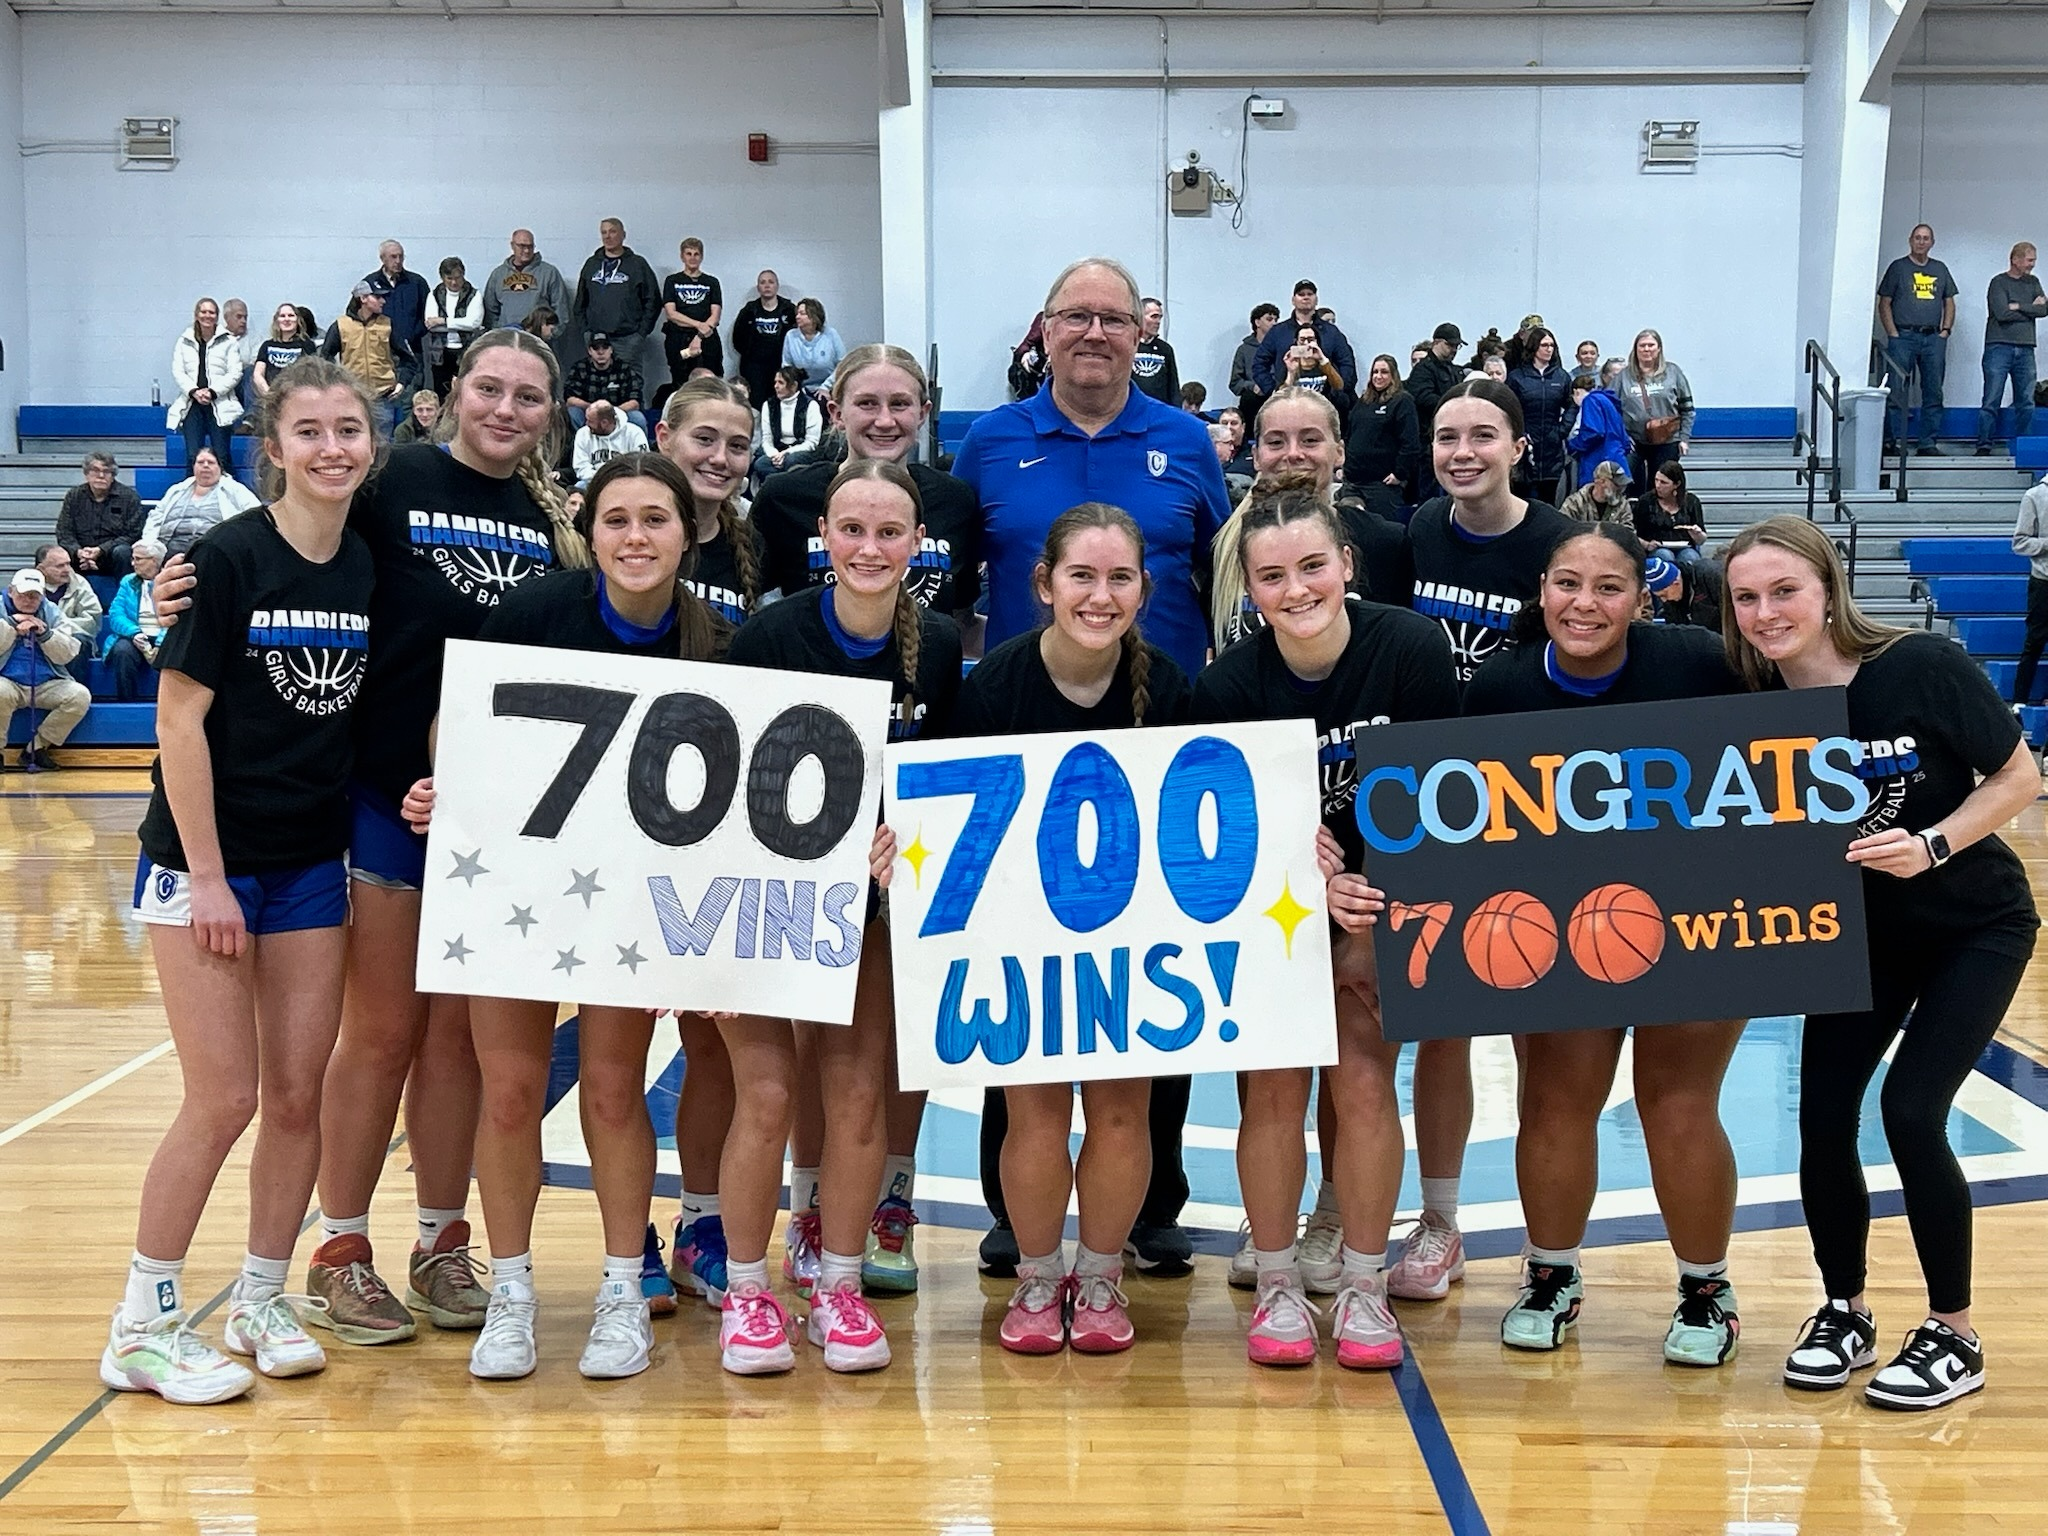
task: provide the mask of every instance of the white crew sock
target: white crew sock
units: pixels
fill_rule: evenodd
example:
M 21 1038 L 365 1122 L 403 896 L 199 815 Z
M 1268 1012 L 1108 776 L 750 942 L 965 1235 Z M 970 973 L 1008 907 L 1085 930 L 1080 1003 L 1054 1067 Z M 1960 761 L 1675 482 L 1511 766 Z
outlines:
M 185 1259 L 160 1260 L 147 1257 L 138 1250 L 132 1253 L 122 1307 L 123 1320 L 131 1326 L 140 1327 L 153 1323 L 166 1314 L 183 1310 L 182 1277 Z
M 886 1158 L 878 1201 L 893 1198 L 909 1203 L 913 1202 L 916 1172 L 915 1158 L 890 1155 Z
M 247 1252 L 233 1294 L 236 1301 L 255 1302 L 266 1301 L 283 1293 L 291 1262 L 290 1257 L 271 1259 Z
M 1420 1178 L 1424 1214 L 1436 1217 L 1441 1225 L 1456 1227 L 1459 1204 L 1460 1176 L 1445 1178 Z
M 493 1294 L 519 1300 L 533 1300 L 535 1295 L 532 1254 L 530 1250 L 521 1254 L 504 1258 L 492 1257 L 490 1264 L 490 1281 Z M 634 1261 L 637 1276 L 638 1257 Z

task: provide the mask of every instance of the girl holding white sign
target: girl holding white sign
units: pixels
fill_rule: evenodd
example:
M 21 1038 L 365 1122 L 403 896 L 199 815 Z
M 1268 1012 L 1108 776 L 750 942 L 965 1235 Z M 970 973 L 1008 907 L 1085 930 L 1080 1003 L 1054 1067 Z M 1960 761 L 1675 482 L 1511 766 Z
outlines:
M 224 1342 L 268 1377 L 319 1372 L 326 1359 L 282 1291 L 318 1164 L 322 1077 L 338 1031 L 346 935 L 350 715 L 364 672 L 373 568 L 369 550 L 346 526 L 351 501 L 372 467 L 374 406 L 360 386 L 337 366 L 305 359 L 281 375 L 262 405 L 262 443 L 274 499 L 211 534 L 194 548 L 209 591 L 162 645 L 155 789 L 143 821 L 134 907 L 149 936 L 184 1084 L 184 1100 L 145 1177 L 125 1297 L 114 1313 L 99 1376 L 113 1390 L 154 1392 L 175 1404 L 222 1402 L 248 1391 L 254 1376 L 201 1340 L 188 1325 L 181 1283 L 186 1255 L 220 1168 L 260 1107 L 263 1116 L 251 1164 L 248 1250 L 229 1302 Z
M 1247 499 L 1237 554 L 1247 589 L 1267 627 L 1220 655 L 1197 681 L 1193 714 L 1197 723 L 1308 718 L 1318 726 L 1323 821 L 1317 844 L 1329 882 L 1339 1060 L 1324 1072 L 1337 1108 L 1334 1171 L 1343 1235 L 1333 1326 L 1340 1366 L 1390 1369 L 1402 1360 L 1403 1340 L 1386 1298 L 1385 1251 L 1402 1172 L 1403 1142 L 1394 1076 L 1400 1049 L 1380 1037 L 1377 981 L 1368 931 L 1385 903 L 1362 874 L 1364 846 L 1352 812 L 1358 778 L 1352 734 L 1371 725 L 1453 717 L 1458 709 L 1449 645 L 1437 625 L 1405 609 L 1346 598 L 1356 567 L 1342 524 L 1310 473 L 1291 472 L 1260 480 Z M 1304 1294 L 1296 1236 L 1307 1159 L 1302 1134 L 1313 1074 L 1308 1068 L 1247 1073 L 1236 1161 L 1253 1242 L 1257 1292 L 1247 1354 L 1260 1365 L 1306 1365 L 1318 1352 L 1317 1311 Z
M 888 730 L 891 740 L 944 732 L 960 688 L 961 638 L 951 618 L 919 608 L 905 584 L 924 535 L 917 484 L 899 464 L 858 458 L 840 470 L 826 493 L 820 532 L 833 580 L 764 608 L 736 635 L 728 658 L 736 664 L 892 682 L 895 704 Z M 878 898 L 871 901 L 863 942 L 853 1022 L 849 1027 L 807 1026 L 815 1042 L 825 1110 L 825 1136 L 819 1191 L 822 1250 L 808 1333 L 834 1371 L 865 1371 L 888 1365 L 891 1352 L 881 1323 L 862 1295 L 863 1257 L 885 1161 L 884 1105 L 895 1028 L 889 947 Z M 722 1364 L 737 1375 L 788 1371 L 794 1364 L 787 1315 L 768 1287 L 766 1253 L 779 1203 L 782 1163 L 796 1090 L 797 1049 L 790 1021 L 744 1016 L 723 1022 L 738 1100 L 721 1167 L 720 1190 L 728 1249 L 728 1287 L 720 1329 Z M 886 883 L 896 846 L 886 827 L 877 827 L 872 864 L 878 883 Z
M 1744 529 L 1728 546 L 1722 629 L 1730 657 L 1752 688 L 1845 686 L 1850 730 L 1863 745 L 1862 777 L 1871 794 L 1870 810 L 1846 856 L 1863 867 L 1873 1002 L 1863 1013 L 1808 1016 L 1801 1045 L 1801 1194 L 1826 1298 L 1783 1367 L 1789 1386 L 1834 1390 L 1877 1361 L 1877 1330 L 1864 1296 L 1870 1205 L 1857 1146 L 1863 1095 L 1887 1049 L 1899 1042 L 1882 1089 L 1883 1117 L 1929 1299 L 1928 1317 L 1864 1390 L 1874 1407 L 1926 1410 L 1982 1389 L 1985 1351 L 1971 1324 L 1972 1196 L 1947 1135 L 1950 1106 L 2005 1016 L 2027 967 L 2040 927 L 2025 868 L 1996 831 L 2035 800 L 2041 783 L 2016 720 L 1976 662 L 1946 637 L 1878 626 L 1858 611 L 1834 543 L 1804 520 L 1779 517 Z
M 560 570 L 524 584 L 491 613 L 480 640 L 602 654 L 707 661 L 723 655 L 731 630 L 683 579 L 695 535 L 689 478 L 666 458 L 641 452 L 610 460 L 593 476 L 575 529 L 593 551 L 594 568 Z M 482 1379 L 520 1379 L 535 1370 L 536 1297 L 530 1237 L 542 1174 L 541 1130 L 552 1058 L 557 1003 L 474 995 L 467 1004 L 482 1083 L 482 1109 L 476 1142 L 476 1175 L 492 1254 L 488 1314 L 471 1352 L 470 1372 Z M 642 1293 L 643 1239 L 655 1172 L 655 1141 L 645 1099 L 645 1067 L 656 1019 L 647 1010 L 584 1004 L 579 1006 L 579 1110 L 604 1231 L 605 1257 L 590 1335 L 579 1368 L 590 1379 L 618 1379 L 646 1370 L 653 1345 L 648 1299 Z M 415 783 L 402 805 L 407 821 L 424 832 L 432 816 L 435 781 L 430 776 Z
M 1121 1286 L 1124 1246 L 1144 1202 L 1152 1165 L 1149 1079 L 1087 1081 L 1080 1086 L 1087 1127 L 1078 1167 L 1070 1149 L 1073 1087 L 1065 1082 L 1003 1088 L 1009 1121 L 1001 1152 L 1002 1190 L 1019 1251 L 1016 1287 L 1000 1329 L 1002 1347 L 1023 1354 L 1053 1354 L 1069 1344 L 1082 1353 L 1110 1353 L 1129 1348 L 1135 1337 Z M 1035 593 L 1052 622 L 1000 645 L 978 664 L 963 683 L 950 736 L 1087 731 L 1187 723 L 1192 698 L 1186 676 L 1168 655 L 1143 641 L 1135 621 L 1150 592 L 1142 532 L 1128 513 L 1102 503 L 1083 503 L 1054 520 L 1032 579 Z M 1062 1256 L 1062 1231 L 1067 1203 L 1079 1188 L 1080 1240 L 1071 1275 Z
M 1484 664 L 1465 690 L 1464 713 L 1482 715 L 1722 696 L 1742 691 L 1713 634 L 1691 627 L 1633 622 L 1644 599 L 1647 552 L 1634 533 L 1618 522 L 1583 524 L 1550 552 L 1536 601 L 1516 614 L 1513 645 Z M 1633 1045 L 1633 1087 L 1657 1199 L 1678 1265 L 1679 1301 L 1664 1339 L 1663 1357 L 1675 1364 L 1714 1368 L 1734 1356 L 1741 1327 L 1727 1264 L 1737 1193 L 1737 1164 L 1719 1113 L 1721 1084 L 1747 1021 L 1718 1018 L 1636 1030 Z M 1502 1323 L 1502 1343 L 1517 1349 L 1554 1351 L 1577 1323 L 1583 1296 L 1580 1250 L 1598 1186 L 1598 1132 L 1627 1028 L 1574 1029 L 1526 1036 L 1516 1166 L 1528 1234 L 1524 1286 Z M 1596 916 L 1587 918 L 1588 931 L 1620 932 Z

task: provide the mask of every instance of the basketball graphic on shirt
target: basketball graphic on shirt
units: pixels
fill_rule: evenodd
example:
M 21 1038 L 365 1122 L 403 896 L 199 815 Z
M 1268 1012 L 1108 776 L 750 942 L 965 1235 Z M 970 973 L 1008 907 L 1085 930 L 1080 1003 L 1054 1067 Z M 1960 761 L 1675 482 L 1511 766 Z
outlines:
M 932 610 L 940 597 L 952 573 L 952 552 L 950 540 L 926 537 L 907 565 L 902 581 L 903 589 L 921 609 Z M 814 536 L 807 541 L 806 561 L 815 582 L 827 586 L 836 584 L 836 574 L 831 570 L 830 557 L 822 537 Z
M 364 614 L 325 610 L 259 609 L 251 613 L 247 637 L 278 697 L 301 715 L 320 717 L 346 712 L 359 690 L 366 667 L 368 620 Z
M 1902 735 L 1891 739 L 1876 739 L 1860 742 L 1861 755 L 1854 769 L 1870 796 L 1869 810 L 1856 828 L 1858 837 L 1869 837 L 1899 824 L 1909 783 L 1923 776 L 1915 737 Z
M 1617 882 L 1597 887 L 1576 904 L 1567 923 L 1567 942 L 1574 961 L 1588 977 L 1618 985 L 1641 978 L 1659 961 L 1665 941 L 1664 915 L 1648 893 L 1630 884 Z
M 424 554 L 455 590 L 486 607 L 494 607 L 511 589 L 552 566 L 551 545 L 546 531 L 496 519 L 412 510 L 407 513 L 408 535 L 415 551 Z
M 1504 990 L 1517 990 L 1534 985 L 1553 967 L 1557 956 L 1559 935 L 1553 914 L 1534 896 L 1522 891 L 1505 891 L 1488 898 L 1468 918 L 1463 931 L 1463 951 L 1473 973 L 1482 983 Z

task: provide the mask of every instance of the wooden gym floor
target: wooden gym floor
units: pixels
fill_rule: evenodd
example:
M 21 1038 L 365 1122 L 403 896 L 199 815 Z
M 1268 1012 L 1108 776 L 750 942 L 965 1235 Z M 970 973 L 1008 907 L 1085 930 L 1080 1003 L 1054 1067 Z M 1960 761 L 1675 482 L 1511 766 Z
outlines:
M 122 1280 L 142 1168 L 177 1100 L 178 1082 L 141 930 L 127 919 L 141 775 L 99 770 L 0 783 L 0 1531 L 307 1532 L 868 1532 L 974 1536 L 1043 1531 L 1412 1531 L 1577 1533 L 2030 1532 L 2048 1531 L 2048 1488 L 2035 1473 L 2048 1427 L 2048 1312 L 2038 1311 L 2048 1155 L 2009 1155 L 1979 1187 L 1977 1317 L 1989 1349 L 1990 1388 L 1954 1409 L 1920 1417 L 1881 1415 L 1853 1396 L 1790 1393 L 1777 1367 L 1817 1293 L 1796 1205 L 1764 1205 L 1733 1248 L 1746 1340 L 1735 1363 L 1715 1373 L 1666 1368 L 1657 1354 L 1672 1285 L 1669 1250 L 1651 1241 L 1590 1252 L 1588 1304 L 1578 1341 L 1553 1357 L 1505 1354 L 1495 1332 L 1517 1276 L 1511 1253 L 1477 1262 L 1446 1304 L 1402 1307 L 1414 1363 L 1390 1375 L 1252 1369 L 1242 1353 L 1247 1297 L 1225 1287 L 1221 1257 L 1204 1257 L 1193 1280 L 1128 1282 L 1140 1345 L 1125 1357 L 1020 1359 L 1000 1350 L 993 1334 L 1009 1286 L 979 1279 L 971 1259 L 978 1231 L 929 1223 L 918 1231 L 923 1291 L 883 1304 L 896 1364 L 875 1377 L 833 1378 L 805 1348 L 793 1377 L 742 1382 L 717 1369 L 715 1315 L 697 1304 L 658 1324 L 655 1368 L 629 1383 L 587 1384 L 575 1372 L 600 1250 L 593 1202 L 573 1188 L 544 1191 L 536 1242 L 543 1303 L 540 1371 L 524 1383 L 483 1385 L 466 1375 L 467 1335 L 434 1334 L 385 1350 L 334 1348 L 324 1376 L 259 1386 L 242 1402 L 197 1410 L 102 1392 L 93 1369 Z M 225 1293 L 243 1248 L 244 1161 L 225 1172 L 187 1270 L 195 1306 Z M 1876 1224 L 1872 1296 L 1888 1351 L 1925 1306 L 1903 1220 Z M 2037 968 L 2003 1036 L 2021 1076 L 2047 1081 L 2048 973 Z M 393 1154 L 373 1219 L 388 1269 L 410 1240 L 410 1194 L 402 1146 Z M 2048 839 L 2038 807 L 2013 833 L 2041 888 Z

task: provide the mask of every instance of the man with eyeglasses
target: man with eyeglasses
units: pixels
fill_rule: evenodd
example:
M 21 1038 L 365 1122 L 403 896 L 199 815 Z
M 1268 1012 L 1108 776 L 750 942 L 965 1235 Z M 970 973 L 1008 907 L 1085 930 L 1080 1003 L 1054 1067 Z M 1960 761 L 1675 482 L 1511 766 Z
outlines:
M 494 269 L 483 291 L 485 328 L 519 328 L 536 307 L 545 305 L 559 316 L 570 312 L 569 295 L 562 273 L 539 255 L 533 233 L 523 228 L 511 232 L 509 258 Z

